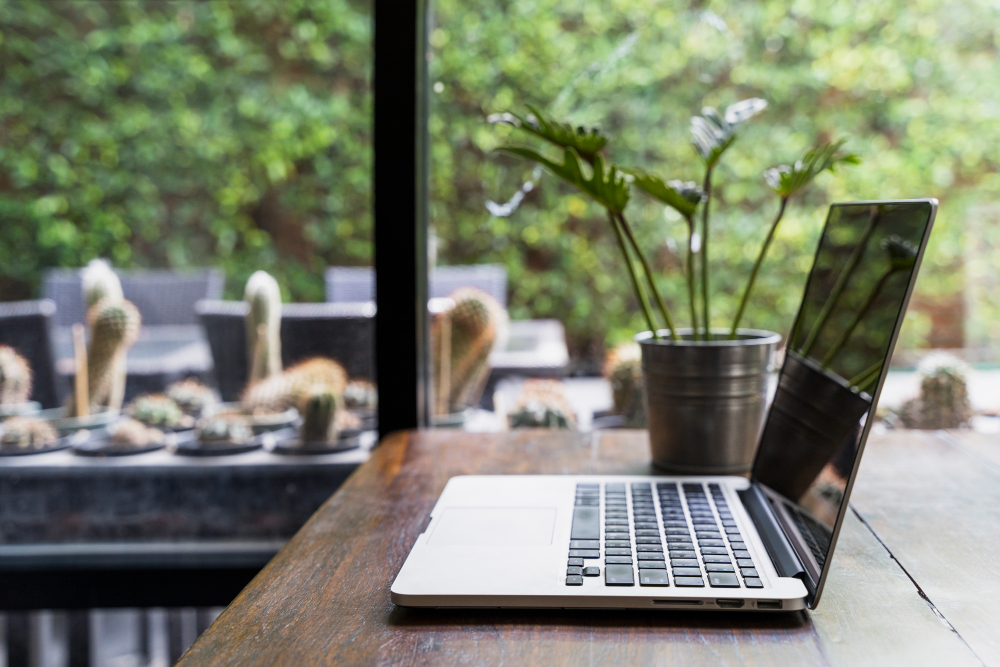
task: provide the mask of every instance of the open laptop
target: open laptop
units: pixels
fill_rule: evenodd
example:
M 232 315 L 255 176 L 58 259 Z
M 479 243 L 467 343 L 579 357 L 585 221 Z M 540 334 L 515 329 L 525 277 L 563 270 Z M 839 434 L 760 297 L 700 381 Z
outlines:
M 814 608 L 820 598 L 875 408 L 937 208 L 936 199 L 856 202 L 831 206 L 787 347 L 775 395 L 763 429 L 751 476 L 461 476 L 450 479 L 391 588 L 391 600 L 402 607 L 643 608 L 729 609 L 774 611 Z

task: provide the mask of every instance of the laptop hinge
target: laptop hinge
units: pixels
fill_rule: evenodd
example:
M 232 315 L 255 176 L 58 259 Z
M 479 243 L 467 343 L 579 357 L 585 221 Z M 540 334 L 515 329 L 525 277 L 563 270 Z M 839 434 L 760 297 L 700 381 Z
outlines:
M 747 490 L 737 491 L 740 498 L 754 523 L 780 577 L 794 577 L 806 580 L 807 574 L 805 569 L 785 535 L 780 524 L 774 514 L 769 502 L 755 482 Z

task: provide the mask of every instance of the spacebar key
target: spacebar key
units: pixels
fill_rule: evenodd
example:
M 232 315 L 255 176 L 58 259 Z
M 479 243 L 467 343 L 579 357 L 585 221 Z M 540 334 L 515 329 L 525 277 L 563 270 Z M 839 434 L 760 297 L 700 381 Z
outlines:
M 572 540 L 595 540 L 600 538 L 599 509 L 596 507 L 575 507 L 574 510 L 571 537 Z

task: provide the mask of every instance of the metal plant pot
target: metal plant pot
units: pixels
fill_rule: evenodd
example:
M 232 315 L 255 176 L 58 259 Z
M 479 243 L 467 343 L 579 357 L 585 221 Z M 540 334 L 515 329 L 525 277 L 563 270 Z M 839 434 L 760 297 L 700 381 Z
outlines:
M 648 331 L 638 334 L 635 339 L 640 344 L 648 426 L 654 464 L 668 472 L 688 474 L 738 474 L 750 471 L 766 408 L 768 379 L 773 353 L 781 339 L 779 334 L 763 330 L 739 329 L 735 340 L 728 340 L 728 330 L 712 329 L 712 341 L 693 341 L 691 329 L 678 329 L 679 341 L 671 340 L 667 331 L 660 331 L 661 339 L 656 341 Z

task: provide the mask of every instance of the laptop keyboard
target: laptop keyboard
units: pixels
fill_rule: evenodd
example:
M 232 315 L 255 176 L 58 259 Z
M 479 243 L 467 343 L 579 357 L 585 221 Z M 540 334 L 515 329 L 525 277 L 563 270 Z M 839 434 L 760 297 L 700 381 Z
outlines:
M 706 587 L 723 588 L 764 588 L 719 485 L 699 483 L 657 483 L 654 490 L 652 483 L 604 483 L 604 502 L 602 508 L 600 483 L 579 483 L 576 489 L 566 580 L 566 586 L 582 585 L 584 577 L 600 577 L 603 529 L 604 585 L 609 586 L 655 586 Z
M 826 558 L 830 545 L 830 531 L 810 517 L 787 505 L 788 512 L 816 560 L 821 570 L 824 566 Z

